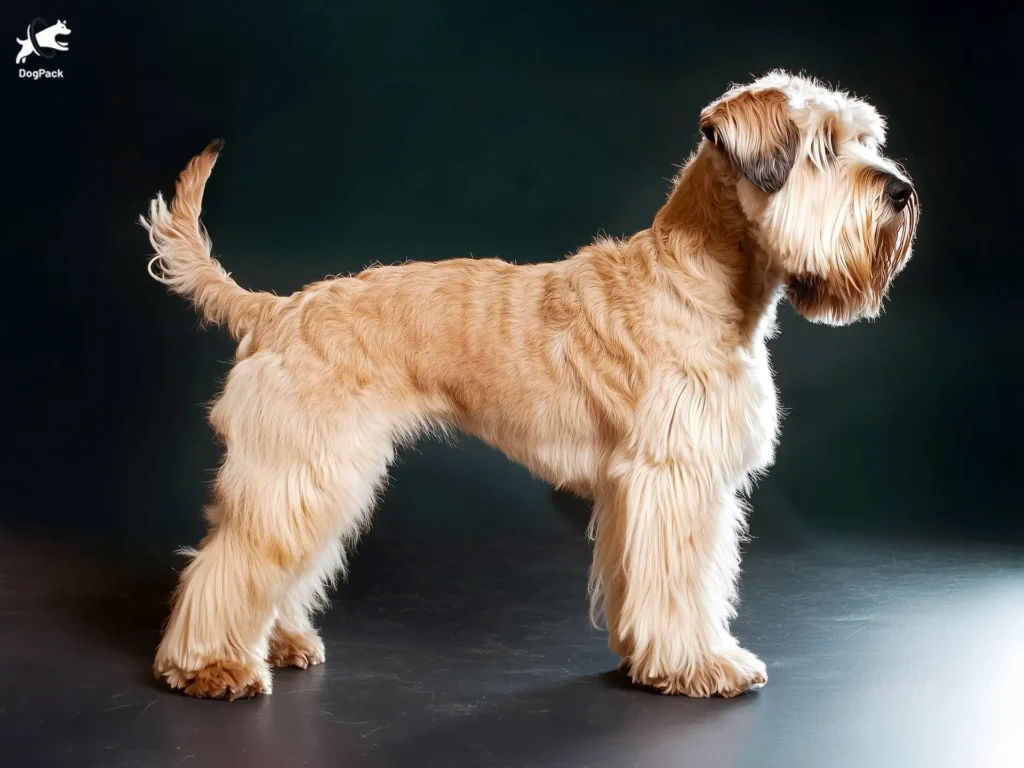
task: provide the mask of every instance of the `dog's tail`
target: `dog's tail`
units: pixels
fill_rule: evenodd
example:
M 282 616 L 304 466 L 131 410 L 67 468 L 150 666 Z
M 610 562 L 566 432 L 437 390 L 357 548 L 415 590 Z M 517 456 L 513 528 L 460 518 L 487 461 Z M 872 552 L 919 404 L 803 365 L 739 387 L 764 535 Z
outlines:
M 211 255 L 211 242 L 199 220 L 205 185 L 224 143 L 216 139 L 199 155 L 193 158 L 177 180 L 174 198 L 169 207 L 159 193 L 151 202 L 148 214 L 140 217 L 141 224 L 147 231 L 156 255 L 149 261 L 148 270 L 151 277 L 169 287 L 171 291 L 190 299 L 206 320 L 219 325 L 226 324 L 229 331 L 236 340 L 240 339 L 250 330 L 277 312 L 284 300 L 269 293 L 249 292 L 239 286 Z

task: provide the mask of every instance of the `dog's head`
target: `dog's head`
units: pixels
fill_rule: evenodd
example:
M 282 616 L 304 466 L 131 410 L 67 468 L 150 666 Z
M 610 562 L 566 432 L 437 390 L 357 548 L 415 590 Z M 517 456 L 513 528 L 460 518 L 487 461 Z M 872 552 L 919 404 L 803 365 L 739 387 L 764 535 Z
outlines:
M 805 78 L 774 72 L 750 85 L 734 88 L 702 111 L 700 127 L 705 139 L 700 150 L 717 154 L 760 244 L 784 270 L 789 301 L 800 314 L 812 320 L 839 325 L 879 314 L 889 284 L 909 259 L 919 213 L 918 196 L 904 169 L 881 153 L 885 138 L 885 121 L 868 103 Z

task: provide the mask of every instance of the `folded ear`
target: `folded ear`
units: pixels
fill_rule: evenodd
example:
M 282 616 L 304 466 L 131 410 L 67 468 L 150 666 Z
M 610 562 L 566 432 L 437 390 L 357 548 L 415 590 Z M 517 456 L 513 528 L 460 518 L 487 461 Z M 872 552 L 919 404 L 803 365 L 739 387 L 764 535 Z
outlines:
M 701 114 L 700 128 L 705 138 L 725 153 L 738 172 L 763 191 L 769 193 L 777 192 L 785 183 L 794 164 L 799 141 L 799 132 L 791 116 L 786 95 L 779 89 L 770 88 L 753 91 L 740 91 L 708 106 Z

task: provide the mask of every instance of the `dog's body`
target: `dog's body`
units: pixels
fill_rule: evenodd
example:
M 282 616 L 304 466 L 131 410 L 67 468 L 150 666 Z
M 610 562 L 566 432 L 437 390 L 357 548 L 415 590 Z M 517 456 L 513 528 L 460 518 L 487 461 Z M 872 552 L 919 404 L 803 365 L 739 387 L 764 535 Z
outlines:
M 37 33 L 36 38 L 39 48 L 47 48 L 62 51 L 68 51 L 68 45 L 56 39 L 59 36 L 69 35 L 72 31 L 60 20 L 55 24 L 47 27 Z M 35 54 L 36 50 L 31 39 L 31 24 L 26 33 L 26 39 L 15 39 L 22 47 L 15 59 L 17 64 L 24 62 L 29 56 Z
M 170 209 L 157 197 L 144 221 L 156 250 L 154 276 L 193 300 L 209 320 L 225 324 L 240 342 L 236 362 L 210 420 L 228 448 L 209 513 L 211 532 L 184 573 L 154 670 L 174 687 L 199 696 L 246 695 L 271 689 L 270 666 L 322 662 L 323 650 L 309 613 L 323 602 L 324 585 L 343 568 L 345 548 L 367 524 L 375 495 L 399 444 L 429 429 L 458 429 L 478 436 L 548 481 L 594 499 L 593 609 L 606 620 L 612 648 L 624 658 L 633 679 L 668 692 L 732 696 L 767 681 L 765 666 L 730 635 L 745 514 L 741 498 L 751 478 L 771 464 L 780 419 L 766 345 L 783 294 L 804 316 L 838 324 L 877 314 L 890 281 L 908 259 L 917 216 L 916 198 L 902 171 L 879 154 L 883 122 L 868 105 L 805 80 L 775 73 L 748 87 L 731 91 L 701 114 L 705 141 L 684 168 L 652 226 L 625 241 L 600 240 L 564 261 L 528 266 L 468 259 L 372 268 L 354 277 L 319 282 L 288 298 L 243 291 L 211 260 L 209 243 L 198 224 L 203 188 L 218 153 L 212 146 L 183 172 Z

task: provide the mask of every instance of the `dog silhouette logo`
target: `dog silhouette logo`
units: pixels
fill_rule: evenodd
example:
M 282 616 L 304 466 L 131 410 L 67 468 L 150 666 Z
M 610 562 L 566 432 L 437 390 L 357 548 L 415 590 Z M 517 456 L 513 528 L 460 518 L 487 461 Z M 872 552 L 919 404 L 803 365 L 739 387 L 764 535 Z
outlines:
M 45 20 L 37 18 L 27 26 L 27 39 L 15 39 L 21 48 L 16 58 L 16 64 L 21 64 L 31 55 L 36 54 L 46 59 L 54 58 L 55 51 L 68 51 L 68 46 L 66 42 L 58 41 L 58 37 L 70 34 L 71 30 L 66 25 L 64 21 L 59 20 L 56 24 L 48 26 Z

